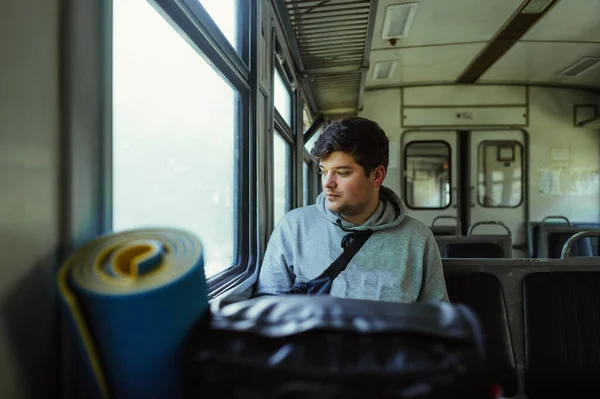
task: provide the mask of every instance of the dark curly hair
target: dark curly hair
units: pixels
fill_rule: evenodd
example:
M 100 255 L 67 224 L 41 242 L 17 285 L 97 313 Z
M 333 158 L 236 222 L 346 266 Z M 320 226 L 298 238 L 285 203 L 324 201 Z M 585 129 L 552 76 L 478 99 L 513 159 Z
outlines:
M 310 153 L 320 160 L 324 160 L 337 150 L 353 156 L 355 160 L 364 170 L 367 177 L 372 170 L 382 164 L 387 171 L 389 159 L 389 140 L 382 128 L 375 122 L 365 118 L 359 117 L 345 117 L 331 123 L 319 137 Z

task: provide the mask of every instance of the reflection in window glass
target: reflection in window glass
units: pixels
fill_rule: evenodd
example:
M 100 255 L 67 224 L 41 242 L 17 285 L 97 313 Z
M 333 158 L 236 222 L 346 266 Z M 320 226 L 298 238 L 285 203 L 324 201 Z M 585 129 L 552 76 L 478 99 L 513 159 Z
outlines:
M 275 68 L 274 81 L 274 105 L 277 110 L 290 127 L 292 126 L 292 110 L 291 106 L 292 102 L 292 97 L 290 92 L 284 82 L 279 70 Z
M 310 201 L 310 168 L 308 162 L 304 161 L 303 164 L 303 203 L 304 205 L 308 205 L 310 204 L 309 199 Z
M 289 176 L 289 172 L 291 165 L 290 159 L 291 157 L 291 151 L 290 146 L 278 133 L 274 133 L 274 211 L 274 224 L 276 224 L 285 213 L 290 210 L 289 201 L 290 183 Z
M 304 107 L 303 110 L 303 132 L 306 132 L 311 125 L 312 123 L 312 119 L 306 107 Z
M 407 145 L 405 156 L 405 200 L 408 206 L 412 208 L 421 208 L 438 209 L 447 207 L 450 203 L 450 147 L 446 142 L 413 142 Z
M 310 152 L 314 146 L 314 145 L 318 138 L 322 133 L 323 132 L 323 128 L 322 127 L 317 130 L 305 144 L 304 146 L 306 150 Z
M 478 156 L 479 160 L 478 177 L 478 201 L 480 205 L 487 207 L 515 207 L 520 205 L 522 198 L 522 146 L 517 142 L 483 142 L 479 147 Z
M 170 226 L 186 229 L 199 236 L 204 246 L 206 275 L 210 276 L 231 266 L 234 261 L 234 200 L 235 196 L 234 175 L 235 133 L 234 126 L 236 93 L 157 12 L 148 2 L 140 0 L 121 0 L 113 2 L 113 185 L 113 229 L 119 230 L 148 226 Z
M 236 49 L 238 47 L 236 39 L 237 25 L 237 0 L 198 0 L 208 13 L 232 46 Z

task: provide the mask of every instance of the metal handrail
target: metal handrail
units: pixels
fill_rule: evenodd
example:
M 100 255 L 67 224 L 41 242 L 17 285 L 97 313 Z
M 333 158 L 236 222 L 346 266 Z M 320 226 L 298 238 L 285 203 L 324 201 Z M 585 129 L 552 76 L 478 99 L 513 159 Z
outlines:
M 507 231 L 509 239 L 510 238 L 512 238 L 511 230 L 510 229 L 507 225 L 500 221 L 479 221 L 481 222 L 477 222 L 470 226 L 470 227 L 467 233 L 467 236 L 471 236 L 472 232 L 474 228 L 480 225 L 498 225 L 504 227 Z
M 563 260 L 567 259 L 570 255 L 571 250 L 574 242 L 580 238 L 587 237 L 600 237 L 600 230 L 594 230 L 592 231 L 582 231 L 577 233 L 573 235 L 567 240 L 563 246 L 561 253 L 561 259 Z
M 571 222 L 566 216 L 558 215 L 550 215 L 552 216 L 548 216 L 543 219 L 542 220 L 540 224 L 543 225 L 547 219 L 561 219 L 565 220 L 568 226 L 572 227 L 572 223 Z
M 460 219 L 458 217 L 449 215 L 441 215 L 434 218 L 431 224 L 431 227 L 434 227 L 434 225 L 437 220 L 444 219 L 451 219 L 456 221 L 456 226 L 460 229 L 462 226 Z

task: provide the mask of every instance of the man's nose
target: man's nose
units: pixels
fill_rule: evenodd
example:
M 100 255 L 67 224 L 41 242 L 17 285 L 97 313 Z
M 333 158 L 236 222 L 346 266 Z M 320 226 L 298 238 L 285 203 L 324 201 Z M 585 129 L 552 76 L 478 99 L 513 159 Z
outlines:
M 323 187 L 335 187 L 336 183 L 335 182 L 334 174 L 333 173 L 329 173 L 325 175 L 323 175 L 322 183 Z

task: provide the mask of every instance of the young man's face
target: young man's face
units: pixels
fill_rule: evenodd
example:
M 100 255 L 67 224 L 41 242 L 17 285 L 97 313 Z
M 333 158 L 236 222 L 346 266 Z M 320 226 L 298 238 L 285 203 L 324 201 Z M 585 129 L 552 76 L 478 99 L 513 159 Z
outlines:
M 327 158 L 320 161 L 320 166 L 322 174 L 322 185 L 328 209 L 341 215 L 345 219 L 357 224 L 361 224 L 367 219 L 377 206 L 379 188 L 385 176 L 385 169 L 381 166 L 372 171 L 369 176 L 365 176 L 364 169 L 355 161 L 354 157 L 339 151 L 335 151 Z

